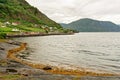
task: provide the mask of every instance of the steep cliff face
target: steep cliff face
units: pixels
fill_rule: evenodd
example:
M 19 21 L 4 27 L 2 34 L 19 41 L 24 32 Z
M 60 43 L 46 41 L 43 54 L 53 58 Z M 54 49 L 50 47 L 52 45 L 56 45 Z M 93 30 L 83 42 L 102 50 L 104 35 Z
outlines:
M 36 8 L 30 5 L 24 0 L 0 0 L 0 21 L 19 21 L 23 23 L 27 22 L 28 23 L 40 24 L 54 27 L 59 28 L 61 28 L 61 26 L 55 22 L 50 19 Z

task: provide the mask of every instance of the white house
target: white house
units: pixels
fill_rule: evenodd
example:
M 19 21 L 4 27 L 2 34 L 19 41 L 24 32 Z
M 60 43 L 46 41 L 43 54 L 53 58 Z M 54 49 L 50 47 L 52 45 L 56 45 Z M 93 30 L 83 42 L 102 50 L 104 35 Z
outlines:
M 3 23 L 6 25 L 10 25 L 12 23 L 8 22 Z
M 12 24 L 13 26 L 17 26 L 18 24 L 13 22 Z
M 16 28 L 12 29 L 13 32 L 17 32 L 21 30 L 17 29 L 14 29 Z

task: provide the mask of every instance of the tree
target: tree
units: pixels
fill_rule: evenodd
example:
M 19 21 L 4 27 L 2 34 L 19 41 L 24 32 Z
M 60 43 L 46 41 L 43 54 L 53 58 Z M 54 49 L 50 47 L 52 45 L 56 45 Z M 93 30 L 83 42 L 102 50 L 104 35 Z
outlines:
M 6 0 L 0 0 L 0 3 L 6 3 L 8 1 Z
M 3 24 L 2 21 L 1 23 L 0 21 L 0 28 Z
M 0 33 L 0 39 L 5 39 L 7 35 L 5 34 L 7 33 Z

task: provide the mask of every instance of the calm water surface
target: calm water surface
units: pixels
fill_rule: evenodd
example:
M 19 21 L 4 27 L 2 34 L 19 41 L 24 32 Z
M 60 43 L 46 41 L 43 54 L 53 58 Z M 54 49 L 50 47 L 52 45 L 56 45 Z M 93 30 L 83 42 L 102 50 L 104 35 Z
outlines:
M 33 50 L 33 51 L 29 57 L 28 58 L 33 62 L 38 63 L 47 64 L 60 67 L 73 68 L 77 68 L 81 67 L 82 68 L 86 68 L 93 71 L 100 71 L 100 70 L 109 72 L 120 73 L 120 33 L 78 33 L 74 35 L 70 35 L 48 36 L 30 37 L 22 38 L 18 38 L 15 40 L 21 40 L 19 41 L 27 42 L 29 45 Z

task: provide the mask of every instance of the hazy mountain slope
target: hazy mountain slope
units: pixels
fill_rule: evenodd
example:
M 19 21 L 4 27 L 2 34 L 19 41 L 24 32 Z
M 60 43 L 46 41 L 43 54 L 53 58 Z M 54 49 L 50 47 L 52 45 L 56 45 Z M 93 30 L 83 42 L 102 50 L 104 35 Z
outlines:
M 62 22 L 61 26 L 63 26 L 65 28 L 76 30 L 80 32 L 116 32 L 120 31 L 120 27 L 117 25 L 111 22 L 107 21 L 100 21 L 86 18 L 82 19 L 81 19 L 68 24 L 63 24 Z

